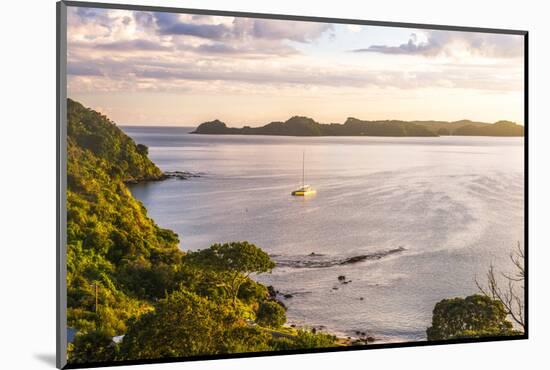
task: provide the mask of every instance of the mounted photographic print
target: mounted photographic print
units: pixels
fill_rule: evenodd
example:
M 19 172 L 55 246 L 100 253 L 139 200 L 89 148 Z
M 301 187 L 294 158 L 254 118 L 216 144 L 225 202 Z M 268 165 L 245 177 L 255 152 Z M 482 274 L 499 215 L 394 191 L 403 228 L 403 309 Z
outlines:
M 58 10 L 58 368 L 68 368 L 352 350 L 527 338 L 527 32 L 522 31 L 216 11 L 61 1 Z

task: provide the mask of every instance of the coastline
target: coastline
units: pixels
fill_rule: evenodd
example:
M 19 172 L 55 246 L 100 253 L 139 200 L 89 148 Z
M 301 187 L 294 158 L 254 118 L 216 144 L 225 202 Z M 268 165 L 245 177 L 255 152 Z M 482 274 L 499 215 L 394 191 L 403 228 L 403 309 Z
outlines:
M 393 320 L 390 316 L 392 315 L 392 308 L 385 304 L 382 304 L 379 298 L 382 294 L 383 287 L 389 284 L 395 288 L 388 292 L 390 297 L 406 294 L 411 294 L 415 291 L 413 279 L 409 279 L 400 282 L 403 271 L 402 265 L 409 265 L 412 263 L 421 263 L 417 266 L 424 266 L 424 254 L 422 249 L 418 249 L 414 243 L 407 243 L 406 248 L 414 252 L 415 250 L 419 253 L 412 253 L 410 259 L 408 256 L 405 262 L 392 262 L 389 268 L 376 268 L 371 272 L 365 271 L 366 275 L 361 288 L 369 291 L 368 295 L 359 294 L 355 297 L 358 301 L 360 296 L 370 297 L 371 302 L 366 306 L 357 301 L 349 301 L 351 305 L 357 305 L 350 309 L 339 306 L 340 297 L 344 298 L 346 293 L 352 289 L 358 288 L 357 283 L 361 280 L 356 273 L 350 273 L 349 277 L 353 279 L 354 283 L 345 287 L 341 286 L 339 291 L 334 293 L 326 303 L 330 306 L 330 310 L 334 316 L 326 315 L 319 309 L 314 309 L 310 310 L 304 305 L 311 300 L 309 295 L 306 297 L 298 297 L 294 298 L 295 302 L 287 300 L 281 300 L 289 306 L 289 319 L 287 327 L 293 329 L 304 329 L 309 331 L 314 328 L 317 330 L 324 324 L 328 324 L 326 329 L 321 329 L 321 332 L 336 336 L 341 344 L 351 345 L 354 340 L 358 339 L 354 333 L 356 328 L 360 330 L 366 330 L 370 335 L 369 328 L 375 329 L 372 333 L 376 340 L 374 344 L 387 343 L 409 343 L 426 340 L 425 333 L 426 328 L 429 324 L 428 317 L 422 318 L 420 325 L 412 323 L 405 318 L 399 317 L 397 321 Z M 141 194 L 148 205 L 147 208 L 150 206 L 155 209 L 153 213 L 158 216 L 162 215 L 162 224 L 166 225 L 182 235 L 186 233 L 185 228 L 181 227 L 179 229 L 174 217 L 166 217 L 164 211 L 173 212 L 177 211 L 177 207 L 173 207 L 166 203 L 158 205 L 154 202 L 158 195 L 163 195 L 164 192 L 169 191 L 173 192 L 172 194 L 181 205 L 185 201 L 191 201 L 190 206 L 197 207 L 193 202 L 193 198 L 198 199 L 196 191 L 201 190 L 202 197 L 200 202 L 202 207 L 204 203 L 204 191 L 211 189 L 205 186 L 215 183 L 212 187 L 214 190 L 213 197 L 208 196 L 208 201 L 213 204 L 212 212 L 213 217 L 212 222 L 220 226 L 220 230 L 212 229 L 216 240 L 224 240 L 224 235 L 233 235 L 230 230 L 234 230 L 235 224 L 231 219 L 227 224 L 227 228 L 223 228 L 224 224 L 224 212 L 219 211 L 219 217 L 217 217 L 219 209 L 214 204 L 225 204 L 220 202 L 230 190 L 235 191 L 242 188 L 238 187 L 247 180 L 238 176 L 231 177 L 232 182 L 227 181 L 223 182 L 223 186 L 218 186 L 218 181 L 207 181 L 208 184 L 204 181 L 181 183 L 177 181 L 171 181 L 165 185 L 159 185 L 160 193 L 156 191 L 157 185 L 155 185 L 147 192 L 143 191 Z M 246 189 L 251 191 L 243 192 L 244 196 L 236 198 L 240 201 L 235 213 L 235 217 L 242 217 L 243 233 L 239 232 L 235 236 L 243 235 L 247 237 L 246 230 L 252 230 L 251 227 L 263 227 L 267 225 L 265 218 L 265 209 L 262 203 L 258 204 L 258 199 L 265 199 L 273 197 L 282 199 L 279 203 L 270 201 L 266 202 L 270 207 L 272 203 L 282 206 L 274 210 L 286 216 L 298 215 L 291 220 L 300 219 L 299 215 L 303 215 L 301 210 L 307 208 L 300 202 L 290 202 L 290 208 L 286 197 L 280 194 L 287 194 L 284 181 L 282 181 L 287 179 L 277 171 L 277 177 L 274 178 L 276 187 L 265 183 L 273 181 L 271 177 L 258 177 L 260 183 L 258 185 L 247 183 Z M 365 246 L 366 249 L 362 249 L 362 246 L 347 242 L 339 248 L 329 249 L 322 249 L 317 244 L 312 244 L 312 247 L 304 247 L 308 250 L 304 251 L 298 245 L 291 247 L 288 246 L 288 240 L 285 245 L 283 242 L 283 247 L 278 247 L 268 248 L 272 257 L 280 263 L 282 258 L 286 264 L 292 263 L 299 264 L 310 263 L 308 253 L 312 251 L 316 252 L 316 258 L 312 259 L 319 266 L 317 259 L 324 261 L 324 257 L 317 257 L 324 253 L 327 258 L 331 257 L 330 262 L 343 260 L 348 257 L 366 254 L 369 252 L 370 246 Z M 386 198 L 387 202 L 374 202 L 375 198 L 370 197 L 364 199 L 371 199 L 368 203 L 375 210 L 382 210 L 387 209 L 388 205 L 394 205 L 399 208 L 403 203 L 400 201 L 403 197 L 396 196 L 401 193 L 393 193 L 388 191 L 394 187 L 403 186 L 399 176 L 393 177 L 394 173 L 388 172 L 383 174 L 376 172 L 376 168 L 377 164 L 371 164 L 371 161 L 365 160 L 366 165 L 370 166 L 368 171 L 361 172 L 366 175 L 367 183 L 366 188 L 357 189 L 364 193 L 377 195 L 381 193 L 383 198 Z M 439 153 L 452 159 L 456 158 L 462 159 L 464 155 L 455 150 L 456 145 L 472 145 L 472 153 L 465 153 L 470 156 L 479 154 L 486 149 L 492 151 L 493 147 L 498 148 L 502 147 L 508 150 L 508 143 L 520 143 L 522 138 L 509 138 L 503 137 L 487 138 L 487 140 L 480 138 L 463 136 L 461 139 L 455 137 L 441 138 L 438 139 L 450 145 L 442 149 L 426 146 L 427 150 L 437 149 Z M 215 137 L 209 140 L 203 135 L 197 135 L 202 137 L 192 138 L 196 135 L 183 135 L 179 140 L 169 144 L 179 146 L 180 142 L 182 146 L 190 141 L 192 147 L 197 145 L 206 147 L 212 143 L 217 144 L 223 143 L 237 146 L 241 145 L 247 150 L 256 149 L 250 144 L 256 144 L 262 150 L 272 149 L 266 154 L 272 154 L 272 152 L 278 155 L 281 151 L 279 146 L 275 145 L 271 148 L 268 144 L 278 144 L 284 141 L 277 137 L 272 140 L 257 139 L 253 140 L 253 135 L 247 141 L 234 140 L 226 135 L 210 135 Z M 271 279 L 262 279 L 266 286 L 272 284 L 282 291 L 291 293 L 295 291 L 292 284 L 298 282 L 306 284 L 295 288 L 306 291 L 314 289 L 312 285 L 319 274 L 326 270 L 316 269 L 319 273 L 318 275 L 314 270 L 304 269 L 296 270 L 292 269 L 294 277 Z M 380 157 L 381 159 L 384 150 L 398 151 L 402 146 L 396 146 L 390 143 L 395 139 L 380 140 L 384 144 L 389 143 L 386 147 L 379 144 L 376 137 L 371 140 L 379 145 L 373 146 L 357 146 L 352 148 L 361 153 L 369 154 L 370 152 L 381 153 Z M 315 180 L 315 184 L 322 190 L 317 197 L 309 202 L 310 207 L 318 206 L 322 206 L 324 201 L 329 197 L 340 196 L 338 193 L 328 192 L 332 190 L 327 184 L 321 182 L 321 180 Z M 444 292 L 438 295 L 434 294 L 426 296 L 426 302 L 437 302 L 437 300 L 450 296 L 459 295 L 468 295 L 472 290 L 466 286 L 463 291 L 455 292 L 448 294 Z M 510 180 L 506 178 L 501 179 L 498 177 L 494 178 L 484 173 L 480 174 L 475 173 L 474 175 L 468 174 L 468 184 L 477 185 L 476 183 L 486 181 L 488 177 L 493 181 Z M 423 182 L 421 187 L 413 181 L 408 183 L 407 187 L 409 191 L 406 196 L 427 195 L 424 191 L 425 187 Z M 163 168 L 176 169 L 177 163 L 167 157 L 164 151 L 162 156 L 155 156 L 158 164 Z M 187 167 L 183 168 L 196 171 L 205 171 L 214 167 L 203 166 L 203 163 L 196 164 L 195 162 L 188 162 Z M 406 224 L 414 224 L 419 226 L 417 227 L 408 228 L 403 227 L 403 232 L 419 230 L 423 223 L 422 221 L 414 222 L 415 218 L 406 218 Z M 449 193 L 446 182 L 438 182 L 431 185 L 434 191 L 440 190 L 442 194 Z M 297 147 L 305 145 L 311 140 L 314 142 L 320 141 L 315 139 L 304 138 L 301 140 L 289 140 L 290 145 Z M 410 331 L 404 332 L 392 329 L 399 325 L 402 318 L 404 325 L 415 325 Z M 271 167 L 271 161 L 269 166 L 263 169 L 260 175 L 264 176 L 268 171 L 277 170 L 282 167 L 276 161 Z M 276 239 L 270 238 L 266 240 L 272 243 L 267 243 L 265 238 L 260 236 L 257 240 L 257 245 L 261 246 L 278 245 L 271 242 Z M 444 177 L 452 184 L 456 183 L 460 177 L 461 172 L 454 171 L 449 177 Z M 191 187 L 193 196 L 175 196 L 176 192 L 181 194 L 183 188 Z M 328 279 L 330 285 L 323 284 L 323 289 L 332 289 L 332 285 L 336 284 L 336 276 L 329 272 L 333 276 Z M 230 158 L 233 159 L 250 161 L 253 163 L 267 161 L 263 158 L 256 160 L 253 158 L 243 158 L 236 156 Z M 365 225 L 375 225 L 376 217 L 369 217 L 371 214 L 365 214 Z M 362 315 L 360 319 L 354 321 L 355 312 L 362 312 L 363 308 L 369 311 L 369 316 Z M 406 315 L 415 314 L 418 312 L 411 306 L 401 308 Z M 423 150 L 420 144 L 412 148 L 407 147 L 408 151 L 407 155 L 411 155 L 409 148 L 412 149 L 414 159 L 414 152 Z M 186 211 L 198 215 L 204 214 L 204 208 L 199 209 L 196 213 L 192 207 Z M 427 140 L 417 140 L 422 144 L 430 145 L 431 140 L 436 143 L 437 139 L 428 138 Z M 225 168 L 216 169 L 215 177 L 212 174 L 212 179 L 217 178 L 220 174 L 224 174 Z M 311 157 L 321 150 L 321 147 L 313 146 L 309 149 L 312 153 Z M 201 248 L 196 241 L 201 239 L 197 238 L 190 242 L 191 248 Z M 399 223 L 399 218 L 392 225 L 400 231 L 403 223 Z M 432 307 L 423 307 L 421 311 L 427 314 L 421 316 L 427 316 Z M 157 136 L 153 136 L 147 144 L 154 148 L 155 144 L 154 138 Z M 420 176 L 423 180 L 431 177 L 427 177 L 422 173 L 414 172 L 415 176 Z M 316 237 L 312 239 L 308 239 L 313 243 L 324 243 Z M 197 222 L 191 222 L 187 227 L 196 227 Z M 216 154 L 221 154 L 213 159 L 222 159 L 222 153 L 214 152 Z M 437 254 L 436 259 L 446 257 L 441 254 Z M 471 276 L 466 276 L 463 281 L 470 281 Z M 430 197 L 440 193 L 426 193 Z M 324 145 L 327 146 L 333 142 L 327 140 L 328 144 L 323 141 Z M 353 182 L 350 187 L 346 185 L 347 190 L 353 189 Z M 340 145 L 342 141 L 336 139 L 335 143 Z M 355 196 L 354 201 L 364 198 Z M 293 177 L 290 172 L 284 176 Z M 296 280 L 302 277 L 306 277 L 306 280 Z M 384 325 L 384 321 L 388 323 L 388 329 Z M 430 176 L 432 175 L 428 169 L 426 173 Z M 318 297 L 313 299 L 319 304 Z M 341 198 L 337 204 L 343 204 Z M 341 270 L 348 276 L 347 270 Z M 430 253 L 440 253 L 437 251 L 430 251 Z M 387 190 L 388 192 L 378 193 L 383 190 Z M 297 239 L 303 242 L 304 237 Z M 343 320 L 351 320 L 350 324 Z M 369 171 L 372 166 L 375 171 Z M 353 246 L 353 249 L 348 249 L 348 246 Z M 463 269 L 457 269 L 457 271 L 466 271 Z M 379 269 L 384 274 L 379 275 Z M 434 274 L 431 269 L 428 274 Z M 424 273 L 420 268 L 419 274 Z M 365 226 L 365 230 L 372 229 Z M 286 161 L 284 166 L 289 167 Z M 233 166 L 228 169 L 233 171 Z M 449 271 L 443 271 L 445 275 Z M 331 307 L 339 307 L 335 310 Z M 458 160 L 457 165 L 462 163 Z M 441 286 L 442 291 L 446 288 Z M 312 164 L 311 168 L 316 168 Z M 421 220 L 421 218 L 416 218 L 416 220 Z M 338 267 L 332 271 L 337 271 Z M 372 316 L 372 321 L 368 319 Z M 307 321 L 308 317 L 312 321 Z M 191 160 L 195 157 L 190 156 Z M 339 172 L 330 172 L 334 174 Z M 265 187 L 269 185 L 274 187 Z M 307 233 L 308 230 L 302 230 Z M 296 235 L 302 235 L 302 232 Z M 391 247 L 387 247 L 383 249 L 388 249 Z M 333 317 L 338 320 L 332 320 Z M 401 142 L 398 138 L 396 141 Z M 395 177 L 395 185 L 393 182 Z M 334 180 L 326 180 L 330 182 Z M 476 187 L 474 190 L 480 189 Z M 311 237 L 308 233 L 307 237 Z M 433 239 L 437 239 L 436 235 Z M 357 268 L 361 268 L 358 264 Z M 438 280 L 443 282 L 446 280 Z M 163 142 L 160 142 L 162 147 Z M 409 140 L 402 140 L 407 142 Z M 502 183 L 509 183 L 507 181 Z M 261 188 L 261 195 L 259 196 Z M 379 283 L 381 287 L 378 288 Z M 436 271 L 435 274 L 440 272 Z

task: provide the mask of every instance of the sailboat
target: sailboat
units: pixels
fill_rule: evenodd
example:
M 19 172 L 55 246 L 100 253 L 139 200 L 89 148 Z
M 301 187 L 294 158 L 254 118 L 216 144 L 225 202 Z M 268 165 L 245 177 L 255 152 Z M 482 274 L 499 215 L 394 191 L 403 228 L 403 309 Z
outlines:
M 311 187 L 310 185 L 306 185 L 305 182 L 305 152 L 303 153 L 302 174 L 302 186 L 291 193 L 292 196 L 305 196 L 312 195 L 316 193 L 316 190 Z

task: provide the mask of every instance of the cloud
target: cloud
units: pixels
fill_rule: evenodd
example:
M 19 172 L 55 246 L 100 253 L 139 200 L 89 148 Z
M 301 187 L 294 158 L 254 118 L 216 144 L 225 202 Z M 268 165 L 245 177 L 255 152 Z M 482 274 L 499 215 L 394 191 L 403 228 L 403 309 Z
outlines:
M 270 42 L 257 42 L 251 45 L 246 43 L 232 44 L 220 42 L 214 42 L 216 43 L 203 44 L 193 49 L 195 51 L 201 54 L 208 55 L 217 55 L 221 56 L 226 55 L 236 57 L 243 57 L 266 58 L 273 56 L 281 57 L 299 54 L 296 50 L 289 46 L 278 43 Z M 189 46 L 184 46 L 185 49 L 189 50 Z
M 474 55 L 497 58 L 508 58 L 519 57 L 523 55 L 523 37 L 516 35 L 490 34 L 483 33 L 448 31 L 426 31 L 424 40 L 416 33 L 412 33 L 408 41 L 397 46 L 379 45 L 372 45 L 366 48 L 351 50 L 354 52 L 365 52 L 400 55 L 421 55 L 429 57 L 441 55 L 449 55 L 451 56 L 466 52 L 470 55 Z
M 93 21 L 98 19 L 99 18 L 103 18 L 106 14 L 105 10 L 97 8 L 77 7 L 75 8 L 75 12 L 80 18 L 85 19 L 87 19 Z
M 67 67 L 67 74 L 77 76 L 104 76 L 100 69 L 96 66 L 83 63 L 74 63 L 68 62 Z
M 158 12 L 154 14 L 159 33 L 165 35 L 185 35 L 199 37 L 208 39 L 219 40 L 231 32 L 229 28 L 223 24 L 203 24 L 187 22 L 183 22 L 179 20 L 178 14 L 168 13 L 160 13 Z
M 92 72 L 111 80 L 114 86 L 124 86 L 129 89 L 142 90 L 156 89 L 168 91 L 188 88 L 189 81 L 194 81 L 197 88 L 202 84 L 203 88 L 215 81 L 230 86 L 235 83 L 263 86 L 315 86 L 355 88 L 375 87 L 387 89 L 446 88 L 461 88 L 491 91 L 515 91 L 521 89 L 521 75 L 500 76 L 488 67 L 483 68 L 475 67 L 465 68 L 460 65 L 449 64 L 432 71 L 404 71 L 384 69 L 367 69 L 359 67 L 344 67 L 340 65 L 310 65 L 306 68 L 300 63 L 283 66 L 271 66 L 260 63 L 223 63 L 215 61 L 211 63 L 196 63 L 192 61 L 175 61 L 171 62 L 140 57 L 123 60 L 105 59 L 98 63 L 83 60 L 70 62 L 74 76 L 79 70 L 85 78 Z
M 165 12 L 121 11 L 76 7 L 69 9 L 69 53 L 79 53 L 98 56 L 99 51 L 144 53 L 159 51 L 173 51 L 181 57 L 189 57 L 195 53 L 199 58 L 216 55 L 222 57 L 226 55 L 235 58 L 260 58 L 287 57 L 301 54 L 296 46 L 287 41 L 306 43 L 312 42 L 334 26 L 328 24 L 309 22 L 294 22 L 275 20 L 178 14 Z
M 154 26 L 154 22 L 155 20 L 152 13 L 140 11 L 133 11 L 133 16 L 136 22 L 136 24 L 145 29 L 148 29 L 153 27 Z
M 93 43 L 91 46 L 90 43 L 83 43 L 75 42 L 71 43 L 71 47 L 92 48 L 96 50 L 122 51 L 166 51 L 173 50 L 173 47 L 165 46 L 158 42 L 154 42 L 149 40 L 141 39 L 135 39 L 131 40 L 125 40 L 109 42 L 101 42 Z
M 290 25 L 288 21 L 245 18 L 235 18 L 231 25 L 223 23 L 215 23 L 212 16 L 194 16 L 189 20 L 184 20 L 180 19 L 179 15 L 170 13 L 153 13 L 159 33 L 165 35 L 186 35 L 199 37 L 214 40 L 264 39 L 275 40 L 288 40 L 305 43 L 310 42 L 321 36 L 326 31 L 333 28 L 332 24 L 309 22 L 294 22 Z
M 82 7 L 76 7 L 74 11 L 75 21 L 80 24 L 86 24 L 93 23 L 101 26 L 106 28 L 110 31 L 112 27 L 112 23 L 107 10 L 103 9 Z
M 306 43 L 314 40 L 321 36 L 324 32 L 333 28 L 333 24 L 310 22 L 294 22 L 290 25 L 288 21 L 276 20 L 252 19 L 236 18 L 235 23 L 243 23 L 243 21 L 249 24 L 249 34 L 257 38 L 276 39 L 283 39 Z
M 184 91 L 226 93 L 230 94 L 237 89 L 241 91 L 274 91 L 279 88 L 316 89 L 374 88 L 379 89 L 461 88 L 496 91 L 520 91 L 522 87 L 521 65 L 517 60 L 481 61 L 467 60 L 453 60 L 454 66 L 445 59 L 406 64 L 399 58 L 386 57 L 383 64 L 366 62 L 364 58 L 343 53 L 333 48 L 342 35 L 330 24 L 246 18 L 200 16 L 132 11 L 86 12 L 79 14 L 73 9 L 69 14 L 68 65 L 70 91 L 118 91 Z M 431 56 L 460 51 L 496 55 L 515 55 L 519 42 L 511 36 L 442 32 L 415 31 L 408 42 L 397 46 L 374 45 L 360 51 L 388 54 L 419 55 Z M 296 43 L 312 43 L 331 34 L 336 39 L 328 45 L 323 39 L 317 46 L 331 57 L 330 61 L 311 52 L 309 48 L 300 48 Z M 109 25 L 109 31 L 98 23 Z M 366 33 L 368 26 L 362 26 Z

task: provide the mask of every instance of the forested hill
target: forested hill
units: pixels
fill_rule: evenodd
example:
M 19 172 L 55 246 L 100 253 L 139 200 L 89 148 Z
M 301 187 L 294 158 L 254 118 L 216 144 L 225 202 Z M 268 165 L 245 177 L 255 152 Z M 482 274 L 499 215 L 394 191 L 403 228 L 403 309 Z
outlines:
M 123 181 L 133 179 L 152 179 L 161 175 L 161 171 L 146 157 L 147 147 L 138 146 L 106 117 L 72 100 L 68 100 L 67 176 L 67 316 L 68 326 L 78 331 L 77 348 L 73 348 L 69 360 L 73 362 L 89 362 L 95 360 L 110 359 L 104 353 L 111 337 L 126 333 L 128 320 L 151 310 L 153 300 L 162 296 L 174 287 L 170 282 L 183 255 L 178 246 L 178 236 L 171 231 L 160 228 L 148 216 L 142 204 L 134 199 Z M 97 356 L 87 359 L 77 352 L 84 346 L 89 347 L 89 351 L 97 351 Z
M 149 160 L 147 147 L 136 143 L 129 137 L 108 118 L 95 111 L 86 108 L 79 103 L 68 99 L 68 141 L 69 146 L 75 145 L 83 149 L 87 149 L 96 157 L 102 160 L 102 164 L 110 176 L 117 177 L 124 181 L 161 179 L 162 173 L 159 168 Z
M 494 124 L 464 120 L 452 122 L 438 121 L 401 121 L 397 120 L 375 121 L 367 121 L 349 117 L 343 124 L 334 123 L 326 124 L 319 123 L 308 117 L 295 116 L 284 122 L 273 122 L 260 127 L 253 127 L 245 126 L 241 128 L 228 127 L 224 122 L 218 120 L 202 123 L 191 133 L 198 134 L 225 134 L 258 135 L 303 136 L 375 136 L 398 137 L 418 137 L 451 135 L 488 136 L 524 136 L 524 127 L 508 121 L 500 121 Z
M 280 327 L 286 320 L 284 309 L 269 293 L 266 287 L 251 280 L 247 275 L 269 271 L 274 265 L 265 252 L 250 243 L 238 242 L 209 246 L 198 252 L 181 252 L 178 237 L 173 231 L 161 228 L 148 216 L 145 207 L 133 197 L 126 183 L 143 180 L 164 179 L 160 169 L 147 158 L 147 147 L 137 144 L 106 117 L 72 100 L 68 100 L 67 177 L 67 325 L 78 333 L 68 348 L 68 363 L 94 363 L 110 361 L 192 356 L 210 354 L 321 347 L 333 346 L 336 340 L 330 335 L 293 330 L 290 334 L 271 336 L 271 331 Z M 121 343 L 113 342 L 114 336 L 124 336 Z M 249 325 L 246 320 L 255 320 L 255 326 Z

